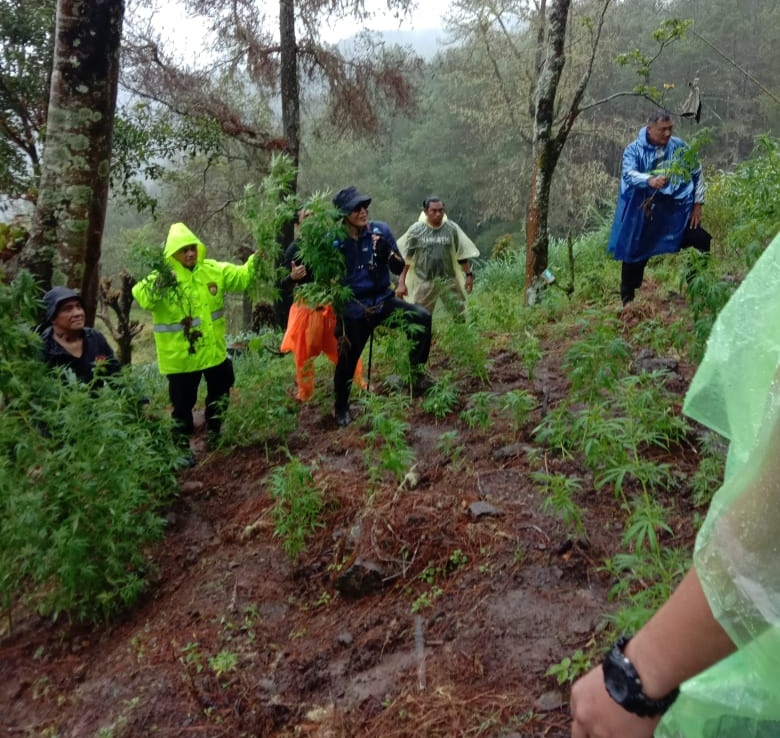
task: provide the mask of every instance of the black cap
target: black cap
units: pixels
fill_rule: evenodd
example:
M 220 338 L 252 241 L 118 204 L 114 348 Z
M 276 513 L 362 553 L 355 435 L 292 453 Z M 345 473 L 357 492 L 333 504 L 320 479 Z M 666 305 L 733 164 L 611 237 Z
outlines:
M 353 186 L 349 186 L 339 191 L 333 199 L 334 206 L 340 211 L 342 215 L 348 215 L 361 205 L 368 206 L 371 202 L 371 198 L 362 194 Z
M 83 305 L 81 297 L 79 293 L 68 287 L 64 286 L 58 286 L 52 288 L 44 294 L 43 299 L 46 323 L 51 323 L 58 311 L 60 305 L 64 302 L 71 299 L 77 299 Z

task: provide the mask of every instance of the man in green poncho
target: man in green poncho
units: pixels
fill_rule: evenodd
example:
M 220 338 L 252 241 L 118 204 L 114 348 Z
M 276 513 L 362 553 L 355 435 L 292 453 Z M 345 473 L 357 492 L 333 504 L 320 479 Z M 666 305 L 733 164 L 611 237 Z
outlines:
M 438 298 L 454 309 L 455 317 L 460 317 L 464 312 L 466 295 L 472 292 L 475 277 L 470 260 L 479 256 L 479 252 L 475 245 L 455 222 L 446 218 L 444 202 L 438 196 L 430 196 L 423 201 L 423 211 L 420 217 L 397 242 L 405 261 L 406 265 L 400 276 L 396 294 L 422 306 L 432 314 Z
M 768 738 L 780 735 L 780 702 L 776 686 L 780 677 L 780 555 L 776 544 L 780 525 L 780 328 L 780 234 L 766 250 L 717 319 L 708 342 L 707 351 L 685 398 L 684 413 L 730 440 L 724 482 L 715 495 L 695 546 L 694 565 L 671 597 L 633 638 L 621 638 L 601 666 L 580 679 L 572 689 L 573 738 Z

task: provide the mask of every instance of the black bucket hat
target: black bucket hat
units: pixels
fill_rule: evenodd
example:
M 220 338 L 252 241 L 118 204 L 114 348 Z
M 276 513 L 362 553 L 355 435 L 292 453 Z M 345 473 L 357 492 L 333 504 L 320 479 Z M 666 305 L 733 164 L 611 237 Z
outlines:
M 339 210 L 342 215 L 348 215 L 354 211 L 358 206 L 363 205 L 368 206 L 371 202 L 372 198 L 360 193 L 355 186 L 349 186 L 339 191 L 333 199 L 334 206 Z
M 43 299 L 46 323 L 51 323 L 58 311 L 60 305 L 64 302 L 71 299 L 77 299 L 83 307 L 82 299 L 79 293 L 68 287 L 64 286 L 58 286 L 52 288 L 44 294 Z

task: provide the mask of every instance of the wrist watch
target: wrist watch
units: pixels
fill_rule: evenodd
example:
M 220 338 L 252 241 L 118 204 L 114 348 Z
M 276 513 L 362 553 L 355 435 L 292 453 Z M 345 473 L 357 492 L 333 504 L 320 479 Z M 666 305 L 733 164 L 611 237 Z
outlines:
M 639 675 L 635 667 L 625 655 L 624 650 L 631 638 L 621 637 L 609 652 L 603 664 L 604 682 L 607 691 L 611 698 L 625 710 L 642 717 L 655 717 L 664 714 L 674 702 L 679 693 L 678 687 L 662 698 L 652 699 L 644 693 Z

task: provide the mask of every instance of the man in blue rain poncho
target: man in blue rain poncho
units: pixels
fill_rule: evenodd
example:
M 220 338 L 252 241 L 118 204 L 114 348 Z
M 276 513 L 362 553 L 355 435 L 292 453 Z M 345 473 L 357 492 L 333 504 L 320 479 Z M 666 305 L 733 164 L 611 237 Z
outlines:
M 780 698 L 776 689 L 780 679 L 780 550 L 777 543 L 780 526 L 780 289 L 780 234 L 771 243 L 717 319 L 705 355 L 686 397 L 684 412 L 727 438 L 730 442 L 724 482 L 715 495 L 695 546 L 694 565 L 668 601 L 632 639 L 621 638 L 601 666 L 580 679 L 572 688 L 572 738 L 748 738 L 780 737 Z
M 645 267 L 652 256 L 677 252 L 686 247 L 693 247 L 703 253 L 710 251 L 710 234 L 700 226 L 704 199 L 704 182 L 700 163 L 686 161 L 684 155 L 690 148 L 683 140 L 672 135 L 673 126 L 670 112 L 660 109 L 651 115 L 646 126 L 641 129 L 636 140 L 627 146 L 623 153 L 620 191 L 607 251 L 622 263 L 620 293 L 624 306 L 632 301 L 643 280 Z

